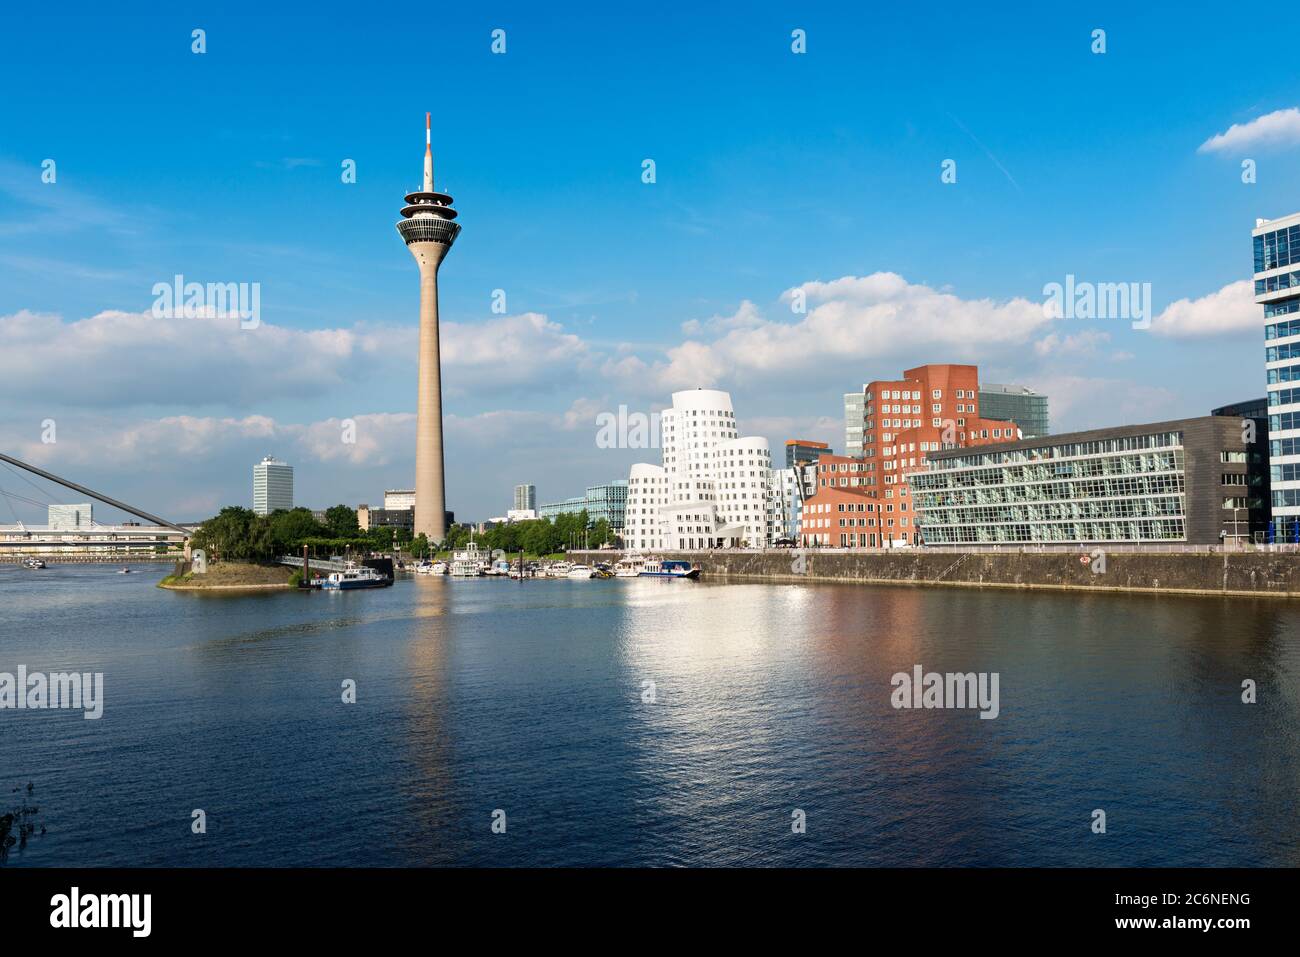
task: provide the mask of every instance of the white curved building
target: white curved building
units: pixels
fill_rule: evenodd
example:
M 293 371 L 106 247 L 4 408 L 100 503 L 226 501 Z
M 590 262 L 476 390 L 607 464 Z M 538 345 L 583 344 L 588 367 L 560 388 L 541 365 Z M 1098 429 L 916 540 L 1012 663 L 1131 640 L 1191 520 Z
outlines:
M 624 533 L 625 546 L 635 550 L 690 549 L 735 545 L 764 546 L 769 540 L 770 449 L 765 437 L 739 437 L 730 395 L 724 391 L 699 389 L 673 393 L 673 406 L 661 413 L 662 466 L 634 464 L 628 479 L 627 517 Z

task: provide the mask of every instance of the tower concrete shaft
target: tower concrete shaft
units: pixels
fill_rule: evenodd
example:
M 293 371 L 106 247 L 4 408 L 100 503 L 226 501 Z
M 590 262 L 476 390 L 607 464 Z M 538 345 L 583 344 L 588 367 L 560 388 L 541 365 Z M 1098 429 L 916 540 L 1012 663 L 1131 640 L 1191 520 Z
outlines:
M 414 535 L 425 534 L 431 542 L 441 542 L 446 536 L 445 477 L 442 420 L 439 320 L 437 283 L 439 267 L 460 232 L 451 195 L 434 191 L 430 116 L 426 113 L 426 149 L 422 190 L 407 194 L 397 229 L 417 262 L 420 272 L 420 309 Z

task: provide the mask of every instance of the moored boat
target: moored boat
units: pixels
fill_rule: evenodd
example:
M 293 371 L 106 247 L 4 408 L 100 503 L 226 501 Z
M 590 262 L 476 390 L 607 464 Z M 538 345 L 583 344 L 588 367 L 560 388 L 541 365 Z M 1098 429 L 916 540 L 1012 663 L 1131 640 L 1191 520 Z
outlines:
M 628 556 L 615 563 L 613 567 L 613 573 L 615 578 L 633 578 L 638 577 L 644 565 L 644 560 L 639 557 Z
M 594 575 L 594 571 L 590 566 L 583 564 L 573 564 L 566 573 L 564 577 L 571 579 L 591 579 Z
M 332 572 L 320 582 L 319 587 L 325 590 L 350 590 L 368 588 L 386 587 L 392 585 L 392 579 L 367 566 L 361 566 L 349 561 L 343 571 Z
M 478 577 L 483 575 L 487 562 L 485 557 L 475 542 L 471 540 L 463 551 L 454 552 L 450 568 L 450 575 L 454 577 Z
M 698 579 L 700 575 L 700 570 L 694 567 L 688 562 L 680 560 L 669 560 L 647 559 L 639 573 L 639 577 L 649 577 L 673 579 L 686 579 L 691 580 Z

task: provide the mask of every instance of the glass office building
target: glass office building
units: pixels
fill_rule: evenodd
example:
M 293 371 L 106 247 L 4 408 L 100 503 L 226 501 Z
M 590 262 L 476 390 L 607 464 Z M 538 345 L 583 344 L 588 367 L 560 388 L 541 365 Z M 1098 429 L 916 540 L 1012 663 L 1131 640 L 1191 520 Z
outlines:
M 552 520 L 560 514 L 587 512 L 589 523 L 593 524 L 603 518 L 608 521 L 612 529 L 621 531 L 624 527 L 628 485 L 627 480 L 622 479 L 601 485 L 589 487 L 584 496 L 576 496 L 559 502 L 544 504 L 537 508 L 538 517 Z
M 857 392 L 844 394 L 845 434 L 845 455 L 852 457 L 861 457 L 863 450 L 864 422 L 865 418 L 866 401 L 865 388 Z
M 1049 435 L 1048 397 L 1024 386 L 986 383 L 981 385 L 978 390 L 979 409 L 982 417 L 1004 421 L 1014 421 L 1026 438 Z
M 279 510 L 289 510 L 293 508 L 293 467 L 268 456 L 253 466 L 253 511 L 258 515 L 266 515 Z
M 1270 510 L 1277 538 L 1289 541 L 1300 540 L 1300 212 L 1275 220 L 1258 220 L 1252 234 L 1255 300 L 1264 309 L 1269 454 L 1271 471 Z
M 835 453 L 828 444 L 811 440 L 793 439 L 785 442 L 785 468 L 790 469 L 809 464 L 815 464 L 821 455 L 831 455 Z
M 1220 543 L 1226 538 L 1247 538 L 1263 517 L 1264 499 L 1250 490 L 1249 459 L 1262 453 L 1262 436 L 1249 445 L 1241 417 L 1209 416 L 1183 420 L 1059 435 L 1046 442 L 1041 439 L 929 453 L 926 470 L 910 477 L 925 545 L 1144 542 Z

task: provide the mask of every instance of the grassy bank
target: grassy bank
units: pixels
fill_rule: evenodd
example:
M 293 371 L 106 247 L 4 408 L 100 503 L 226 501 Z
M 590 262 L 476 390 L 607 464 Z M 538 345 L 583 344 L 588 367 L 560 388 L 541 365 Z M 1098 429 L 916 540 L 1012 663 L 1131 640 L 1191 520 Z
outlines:
M 182 590 L 291 588 L 296 584 L 297 570 L 287 566 L 258 564 L 238 562 L 223 562 L 211 565 L 206 573 L 198 575 L 189 572 L 179 576 L 169 575 L 159 582 L 159 587 Z

